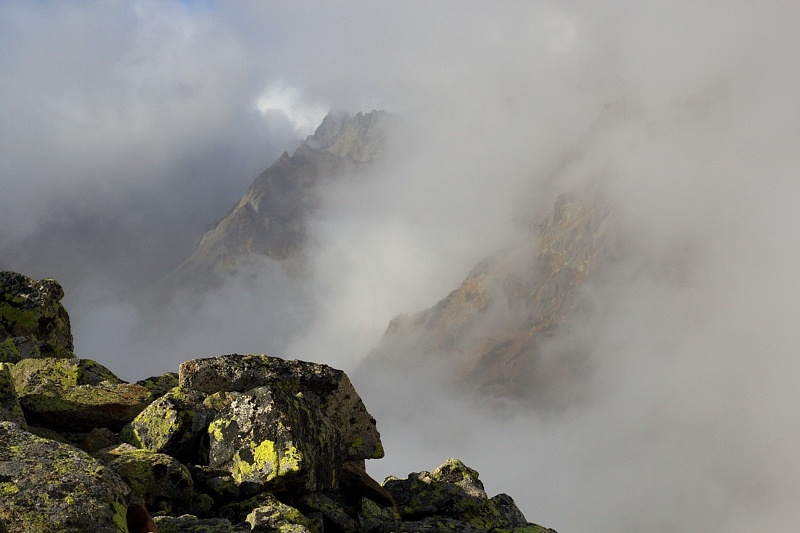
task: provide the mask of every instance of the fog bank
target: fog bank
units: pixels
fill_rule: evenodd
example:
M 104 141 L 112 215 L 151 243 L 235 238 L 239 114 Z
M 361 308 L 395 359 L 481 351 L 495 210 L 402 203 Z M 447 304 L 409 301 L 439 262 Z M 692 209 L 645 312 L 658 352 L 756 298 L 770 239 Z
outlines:
M 442 375 L 358 374 L 356 385 L 383 434 L 387 457 L 368 467 L 375 477 L 434 467 L 453 455 L 479 471 L 489 493 L 508 492 L 531 520 L 562 531 L 790 531 L 800 520 L 796 506 L 800 465 L 791 451 L 800 431 L 795 421 L 800 286 L 796 279 L 799 151 L 798 7 L 789 2 L 513 2 L 491 7 L 473 2 L 403 3 L 153 2 L 4 2 L 0 10 L 0 139 L 0 267 L 63 282 L 79 356 L 97 359 L 129 380 L 176 368 L 186 358 L 234 352 L 267 352 L 327 363 L 353 373 L 393 316 L 428 308 L 457 286 L 479 259 L 517 240 L 530 222 L 546 217 L 557 194 L 590 181 L 601 183 L 615 212 L 615 233 L 623 244 L 613 270 L 581 293 L 591 312 L 544 347 L 542 358 L 580 349 L 586 372 L 572 384 L 581 394 L 558 411 L 535 411 L 442 394 Z M 154 325 L 131 302 L 181 261 L 207 226 L 223 216 L 259 172 L 301 140 L 323 108 L 356 111 L 384 108 L 403 118 L 384 165 L 366 182 L 331 185 L 313 221 L 303 272 L 290 274 L 272 263 L 255 261 L 218 290 L 172 304 L 163 323 Z

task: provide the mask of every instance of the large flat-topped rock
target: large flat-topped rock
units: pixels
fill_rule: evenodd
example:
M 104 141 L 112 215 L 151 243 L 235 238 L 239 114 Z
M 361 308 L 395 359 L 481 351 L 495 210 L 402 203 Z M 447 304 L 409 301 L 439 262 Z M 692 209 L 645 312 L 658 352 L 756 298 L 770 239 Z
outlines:
M 319 410 L 341 432 L 343 441 L 347 449 L 346 460 L 359 460 L 383 457 L 383 449 L 375 420 L 367 411 L 360 397 L 344 372 L 326 365 L 256 354 L 242 355 L 233 354 L 215 357 L 196 359 L 181 363 L 179 371 L 179 386 L 184 389 L 210 394 L 218 392 L 245 392 L 258 387 L 268 387 L 277 389 L 289 395 L 301 394 L 305 402 Z

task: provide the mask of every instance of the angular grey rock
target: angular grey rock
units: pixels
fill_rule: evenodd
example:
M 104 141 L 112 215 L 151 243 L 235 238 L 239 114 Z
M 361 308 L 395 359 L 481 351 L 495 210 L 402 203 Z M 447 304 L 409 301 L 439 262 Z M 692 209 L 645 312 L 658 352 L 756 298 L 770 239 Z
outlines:
M 403 522 L 395 531 L 426 531 L 447 530 L 479 532 L 519 529 L 522 531 L 540 532 L 552 531 L 535 524 L 528 523 L 511 498 L 505 494 L 489 499 L 478 476 L 477 472 L 456 459 L 450 459 L 431 472 L 411 473 L 406 479 L 388 478 L 383 485 L 394 497 Z
M 69 359 L 48 357 L 33 359 L 26 359 L 14 365 L 12 371 L 18 392 L 22 395 L 36 392 L 41 388 L 46 387 L 54 383 L 66 388 L 82 385 L 98 385 L 103 382 L 114 384 L 124 383 L 107 368 L 93 360 L 73 358 Z
M 0 422 L 0 519 L 11 533 L 48 533 L 52 531 L 106 533 L 126 531 L 126 509 L 130 489 L 117 475 L 84 452 L 74 447 L 38 437 L 9 422 Z
M 178 386 L 178 374 L 175 372 L 168 372 L 163 374 L 144 379 L 136 382 L 136 384 L 142 386 L 151 392 L 155 398 L 160 397 L 172 389 Z
M 63 289 L 57 281 L 48 279 L 38 281 L 18 273 L 3 270 L 0 274 L 0 358 L 0 362 L 15 362 L 26 356 L 58 357 L 67 358 L 74 357 L 73 348 L 73 341 L 68 314 L 60 302 L 64 295 Z
M 353 461 L 383 457 L 384 453 L 375 420 L 367 411 L 360 397 L 343 371 L 334 369 L 326 365 L 254 354 L 246 355 L 231 354 L 223 356 L 190 360 L 181 364 L 179 371 L 180 387 L 210 394 L 219 391 L 230 391 L 243 392 L 257 387 L 266 386 L 278 388 L 291 395 L 301 393 L 309 406 L 313 406 L 340 430 L 346 451 L 345 459 Z
M 205 463 L 207 452 L 201 449 L 201 440 L 206 434 L 207 427 L 212 417 L 212 411 L 204 406 L 205 395 L 195 391 L 175 387 L 151 403 L 145 408 L 127 425 L 121 431 L 121 440 L 137 447 L 156 452 L 170 454 L 182 461 L 193 463 Z
M 251 527 L 254 532 L 270 533 L 276 531 L 288 533 L 322 533 L 322 524 L 315 523 L 315 521 L 304 515 L 298 510 L 281 502 L 271 495 L 269 495 L 260 507 L 256 508 L 246 517 L 246 521 Z
M 130 421 L 150 403 L 152 395 L 142 387 L 122 382 L 103 366 L 91 360 L 48 358 L 36 359 L 25 359 L 15 364 L 11 371 L 19 397 L 19 401 L 28 422 L 59 430 L 74 432 L 90 431 L 94 428 L 106 427 L 117 431 Z
M 242 393 L 234 392 L 228 408 L 221 411 L 209 426 L 209 465 L 213 468 L 228 470 L 238 485 L 248 487 L 253 491 L 268 490 L 295 490 L 303 492 L 322 491 L 336 487 L 345 451 L 339 429 L 307 402 L 302 395 L 292 396 L 278 388 L 260 387 Z
M 193 481 L 188 469 L 174 458 L 165 454 L 138 449 L 128 444 L 125 443 L 103 449 L 94 454 L 95 458 L 110 468 L 126 483 L 131 487 L 132 497 L 144 503 L 146 509 L 172 514 L 182 514 L 188 511 L 191 505 L 193 493 Z
M 300 501 L 302 507 L 321 514 L 325 522 L 332 524 L 334 530 L 343 533 L 356 533 L 357 529 L 356 521 L 349 515 L 344 507 L 329 496 L 323 493 L 316 492 L 303 495 Z

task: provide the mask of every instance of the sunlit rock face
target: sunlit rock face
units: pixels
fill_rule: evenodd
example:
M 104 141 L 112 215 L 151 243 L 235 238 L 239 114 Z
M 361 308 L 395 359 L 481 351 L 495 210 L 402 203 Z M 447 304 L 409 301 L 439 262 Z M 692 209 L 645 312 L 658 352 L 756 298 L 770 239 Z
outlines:
M 237 261 L 250 256 L 264 256 L 278 261 L 293 257 L 302 248 L 305 241 L 308 216 L 321 205 L 317 187 L 347 176 L 353 176 L 364 172 L 384 151 L 385 139 L 393 118 L 383 110 L 351 115 L 332 112 L 292 155 L 285 152 L 251 184 L 240 200 L 220 222 L 203 236 L 192 255 L 167 278 L 168 286 L 201 288 L 216 284 L 219 273 L 235 271 Z
M 558 330 L 569 326 L 581 309 L 579 296 L 582 286 L 591 281 L 605 266 L 613 253 L 609 230 L 613 212 L 599 194 L 594 191 L 559 195 L 550 215 L 533 228 L 528 239 L 518 245 L 487 258 L 477 265 L 457 288 L 431 308 L 412 315 L 402 315 L 392 320 L 378 348 L 367 365 L 377 365 L 390 360 L 405 360 L 444 363 L 450 370 L 456 382 L 489 395 L 531 397 L 543 394 L 551 379 L 550 370 L 540 357 L 541 344 Z

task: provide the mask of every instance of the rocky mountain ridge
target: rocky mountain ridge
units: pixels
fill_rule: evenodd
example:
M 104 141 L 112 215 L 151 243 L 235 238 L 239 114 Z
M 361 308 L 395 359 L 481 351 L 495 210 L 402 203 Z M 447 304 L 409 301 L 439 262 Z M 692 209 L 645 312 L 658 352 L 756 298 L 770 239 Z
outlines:
M 378 428 L 345 373 L 325 365 L 254 354 L 217 356 L 186 361 L 174 372 L 129 384 L 98 363 L 74 355 L 68 317 L 60 302 L 64 292 L 55 280 L 36 281 L 17 273 L 0 271 L 0 531 L 19 532 L 67 531 L 132 533 L 193 531 L 222 532 L 402 532 L 435 531 L 544 533 L 552 530 L 528 522 L 507 494 L 488 497 L 476 472 L 454 458 L 433 470 L 409 474 L 406 478 L 389 477 L 380 485 L 366 474 L 364 461 L 384 456 Z
M 368 113 L 329 113 L 313 133 L 290 155 L 286 151 L 251 184 L 240 200 L 223 219 L 202 237 L 192 255 L 168 276 L 168 285 L 181 287 L 204 288 L 216 284 L 219 273 L 236 271 L 237 260 L 253 255 L 280 261 L 293 257 L 301 250 L 305 240 L 307 218 L 319 205 L 318 187 L 324 183 L 363 173 L 383 152 L 387 133 L 393 119 L 387 112 L 374 110 Z
M 378 347 L 367 364 L 374 367 L 387 362 L 406 360 L 412 366 L 424 366 L 433 360 L 445 363 L 455 382 L 488 395 L 531 399 L 547 395 L 553 376 L 540 356 L 541 344 L 560 329 L 568 327 L 580 311 L 579 296 L 581 288 L 606 268 L 615 250 L 609 232 L 613 212 L 599 191 L 590 188 L 560 195 L 555 202 L 553 211 L 532 229 L 528 237 L 516 246 L 499 252 L 481 261 L 458 287 L 432 307 L 412 315 L 401 315 L 391 321 Z

